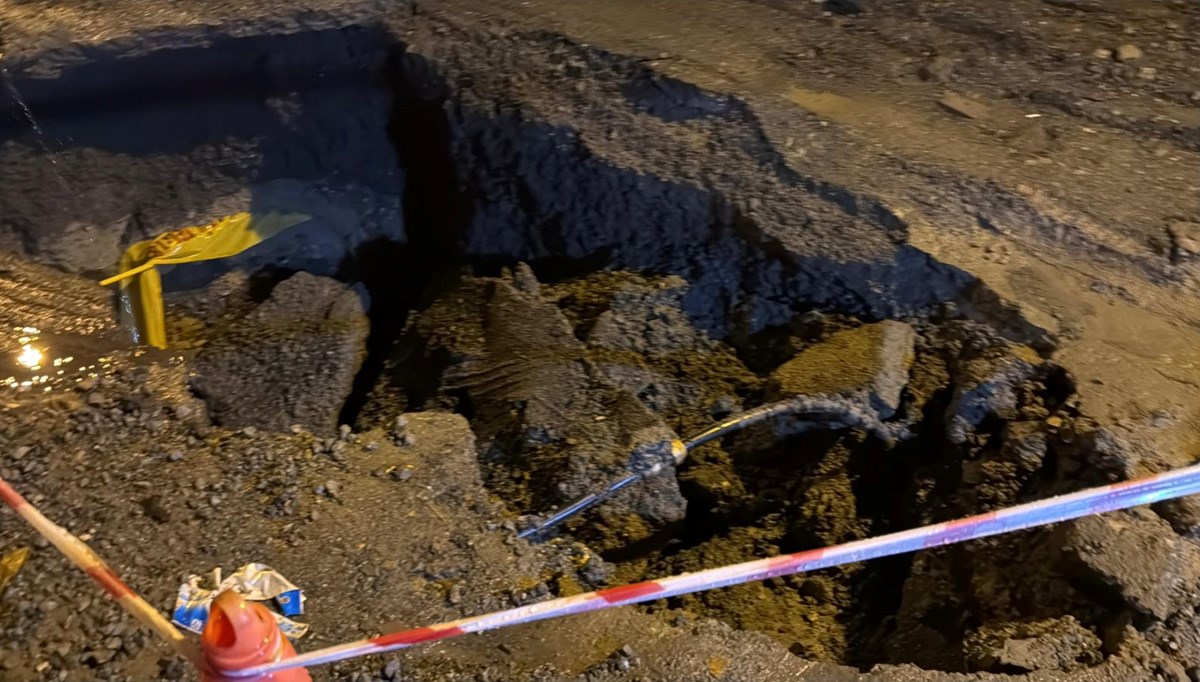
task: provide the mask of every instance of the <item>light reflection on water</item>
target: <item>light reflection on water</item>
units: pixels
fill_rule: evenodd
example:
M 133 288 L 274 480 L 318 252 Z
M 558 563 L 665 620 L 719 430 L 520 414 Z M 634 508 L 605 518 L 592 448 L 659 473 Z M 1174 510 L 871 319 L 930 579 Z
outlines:
M 17 356 L 16 360 L 17 364 L 28 369 L 35 370 L 39 369 L 43 358 L 43 354 L 40 350 L 33 348 L 30 344 L 26 343 L 22 345 L 21 350 Z
M 87 336 L 46 334 L 39 328 L 27 326 L 14 326 L 0 333 L 0 390 L 8 389 L 19 392 L 36 391 L 49 392 L 56 389 L 69 388 L 89 378 L 95 378 L 106 372 L 113 359 L 109 355 L 115 348 L 109 341 Z

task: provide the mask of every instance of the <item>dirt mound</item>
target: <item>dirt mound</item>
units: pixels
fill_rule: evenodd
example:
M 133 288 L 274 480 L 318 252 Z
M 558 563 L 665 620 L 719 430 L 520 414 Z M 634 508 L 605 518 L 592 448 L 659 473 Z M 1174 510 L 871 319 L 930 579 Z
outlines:
M 632 466 L 640 447 L 684 434 L 736 409 L 791 395 L 857 395 L 896 421 L 911 422 L 912 439 L 895 441 L 816 415 L 764 424 L 698 449 L 674 476 L 658 477 L 571 521 L 565 530 L 614 561 L 621 582 L 840 543 L 994 509 L 1117 477 L 1121 471 L 1098 467 L 1089 423 L 1073 408 L 1072 381 L 1059 366 L 979 325 L 952 319 L 866 324 L 848 317 L 799 315 L 764 358 L 762 345 L 731 345 L 700 334 L 680 305 L 688 293 L 680 280 L 607 272 L 541 285 L 525 266 L 498 278 L 465 278 L 416 316 L 406 338 L 407 356 L 393 370 L 436 364 L 441 378 L 426 404 L 457 406 L 480 435 L 479 455 L 489 485 L 504 501 L 527 513 L 544 513 L 615 480 Z M 1072 670 L 1095 664 L 1113 651 L 1097 645 L 1109 624 L 1108 596 L 1091 588 L 1099 575 L 1134 592 L 1108 592 L 1137 606 L 1139 577 L 1117 575 L 1089 541 L 1066 542 L 1051 532 L 1037 532 L 689 596 L 662 603 L 696 617 L 716 617 L 737 628 L 765 632 L 804 658 L 863 666 L 886 661 L 954 671 Z M 1145 567 L 1145 577 L 1177 574 L 1166 565 Z M 617 434 L 660 433 L 635 443 Z

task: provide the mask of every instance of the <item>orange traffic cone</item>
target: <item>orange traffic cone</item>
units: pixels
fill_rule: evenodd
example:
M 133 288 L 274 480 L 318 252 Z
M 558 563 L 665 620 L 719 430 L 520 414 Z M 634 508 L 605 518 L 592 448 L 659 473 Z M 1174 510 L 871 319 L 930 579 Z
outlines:
M 294 648 L 280 630 L 272 614 L 261 604 L 248 601 L 233 591 L 227 590 L 218 595 L 211 604 L 208 619 L 201 636 L 201 648 L 205 666 L 200 675 L 202 682 L 311 682 L 311 677 L 304 668 L 296 668 L 255 677 L 231 677 L 219 673 L 297 656 Z

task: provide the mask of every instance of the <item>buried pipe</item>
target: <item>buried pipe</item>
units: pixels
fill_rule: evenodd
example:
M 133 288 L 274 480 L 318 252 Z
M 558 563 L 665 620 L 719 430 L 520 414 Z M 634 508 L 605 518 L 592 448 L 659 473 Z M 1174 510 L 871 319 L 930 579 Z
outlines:
M 716 424 L 684 440 L 676 440 L 671 443 L 672 463 L 660 459 L 651 466 L 639 468 L 601 490 L 581 497 L 539 522 L 519 532 L 518 537 L 526 539 L 538 536 L 574 516 L 610 498 L 620 491 L 641 480 L 661 473 L 670 466 L 677 467 L 684 461 L 689 453 L 704 444 L 772 418 L 783 416 L 801 416 L 824 419 L 833 427 L 858 427 L 873 433 L 887 441 L 892 441 L 908 435 L 907 426 L 901 423 L 883 423 L 873 410 L 863 407 L 857 402 L 846 398 L 817 396 L 799 396 L 786 400 L 767 404 L 748 410 Z

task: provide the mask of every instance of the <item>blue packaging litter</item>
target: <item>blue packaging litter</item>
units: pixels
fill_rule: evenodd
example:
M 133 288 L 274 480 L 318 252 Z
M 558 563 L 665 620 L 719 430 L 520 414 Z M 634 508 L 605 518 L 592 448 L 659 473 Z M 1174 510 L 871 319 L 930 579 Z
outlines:
M 305 598 L 301 590 L 277 572 L 262 564 L 253 563 L 242 566 L 234 573 L 225 578 L 213 589 L 201 586 L 205 578 L 194 574 L 180 587 L 172 617 L 174 623 L 191 632 L 201 633 L 208 619 L 210 604 L 217 595 L 226 590 L 233 590 L 248 600 L 262 602 L 271 611 L 285 636 L 293 640 L 303 637 L 309 629 L 309 625 L 294 621 L 289 617 L 303 615 L 303 603 Z

